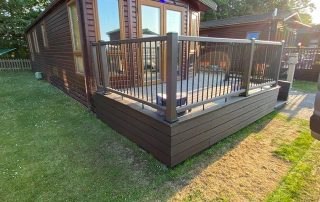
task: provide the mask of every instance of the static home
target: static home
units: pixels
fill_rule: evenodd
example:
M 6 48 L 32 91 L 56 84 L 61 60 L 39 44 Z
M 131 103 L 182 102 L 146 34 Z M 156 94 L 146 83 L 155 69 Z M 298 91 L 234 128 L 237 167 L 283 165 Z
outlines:
M 310 27 L 312 28 L 306 28 L 298 30 L 297 39 L 298 43 L 301 44 L 302 47 L 316 48 L 320 48 L 320 29 L 315 27 Z
M 276 104 L 279 90 L 278 79 L 280 68 L 280 61 L 283 44 L 279 42 L 242 39 L 224 39 L 199 37 L 200 12 L 216 8 L 216 4 L 211 0 L 55 0 L 29 27 L 26 33 L 31 55 L 33 71 L 41 72 L 44 78 L 92 110 L 98 118 L 151 154 L 166 165 L 171 167 L 180 163 L 273 111 Z
M 100 40 L 108 41 L 123 39 L 130 39 L 142 37 L 164 35 L 169 32 L 177 32 L 182 35 L 198 35 L 199 19 L 200 11 L 216 8 L 216 4 L 210 0 L 167 0 L 169 1 L 144 0 L 54 0 L 51 4 L 28 28 L 26 33 L 29 44 L 32 62 L 32 67 L 34 71 L 42 72 L 47 80 L 64 91 L 71 96 L 87 106 L 91 104 L 90 98 L 92 93 L 93 83 L 93 76 L 90 44 Z
M 301 20 L 300 16 L 298 12 L 286 11 L 274 11 L 276 12 L 255 15 L 241 16 L 218 20 L 214 20 L 210 21 L 202 22 L 200 28 L 200 35 L 202 36 L 217 37 L 230 38 L 249 39 L 253 38 L 261 40 L 282 41 L 284 40 L 286 42 L 286 46 L 297 46 L 297 29 L 305 28 L 310 26 L 303 24 Z

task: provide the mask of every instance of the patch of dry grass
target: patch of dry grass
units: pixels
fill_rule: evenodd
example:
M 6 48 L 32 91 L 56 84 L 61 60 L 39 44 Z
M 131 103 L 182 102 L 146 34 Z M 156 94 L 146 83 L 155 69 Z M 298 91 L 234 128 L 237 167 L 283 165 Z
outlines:
M 282 179 L 290 169 L 291 164 L 275 156 L 273 152 L 278 148 L 280 144 L 294 141 L 299 135 L 301 125 L 298 120 L 293 119 L 289 122 L 285 116 L 278 114 L 271 120 L 266 120 L 260 124 L 256 124 L 251 130 L 250 135 L 219 159 L 206 167 L 199 173 L 197 173 L 191 181 L 186 186 L 181 188 L 171 199 L 173 201 L 225 201 L 262 201 L 271 192 L 277 188 Z

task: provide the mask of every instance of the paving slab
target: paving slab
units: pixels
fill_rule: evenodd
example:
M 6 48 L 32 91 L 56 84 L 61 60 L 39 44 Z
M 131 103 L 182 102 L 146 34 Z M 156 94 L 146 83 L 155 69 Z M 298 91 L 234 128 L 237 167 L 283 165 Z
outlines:
M 316 94 L 300 92 L 300 91 L 299 91 L 294 90 L 290 91 L 289 99 L 287 105 L 280 112 L 292 118 L 310 119 L 313 113 L 314 107 L 314 103 Z

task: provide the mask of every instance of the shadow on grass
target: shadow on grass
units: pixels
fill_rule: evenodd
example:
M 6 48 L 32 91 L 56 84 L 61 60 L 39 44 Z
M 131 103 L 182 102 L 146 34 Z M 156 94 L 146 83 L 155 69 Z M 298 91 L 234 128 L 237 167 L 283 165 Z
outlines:
M 149 154 L 131 142 L 114 131 L 96 118 L 94 114 L 89 113 L 86 108 L 47 83 L 36 81 L 30 73 L 18 73 L 14 74 L 0 74 L 0 94 L 3 99 L 0 105 L 0 110 L 6 115 L 0 117 L 1 126 L 0 127 L 2 144 L 0 158 L 4 179 L 0 183 L 0 201 L 17 200 L 47 200 L 51 201 L 66 200 L 86 201 L 90 200 L 101 201 L 140 201 L 169 200 L 178 190 L 186 185 L 204 169 L 218 160 L 251 134 L 261 131 L 278 113 L 272 113 L 189 159 L 172 169 L 168 169 Z

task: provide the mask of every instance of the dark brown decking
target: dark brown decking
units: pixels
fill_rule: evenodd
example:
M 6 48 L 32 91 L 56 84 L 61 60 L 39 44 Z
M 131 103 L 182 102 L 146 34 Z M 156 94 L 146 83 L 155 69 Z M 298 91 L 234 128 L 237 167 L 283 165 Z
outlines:
M 139 145 L 169 167 L 173 167 L 183 161 L 195 154 L 207 148 L 259 119 L 273 111 L 276 104 L 279 88 L 270 88 L 270 89 L 254 93 L 248 97 L 235 97 L 225 104 L 215 106 L 207 109 L 189 114 L 179 118 L 179 121 L 172 124 L 168 123 L 147 109 L 142 110 L 140 106 L 125 99 L 116 99 L 110 95 L 105 96 L 100 94 L 93 95 L 93 101 L 97 117 L 109 124 L 110 127 Z

